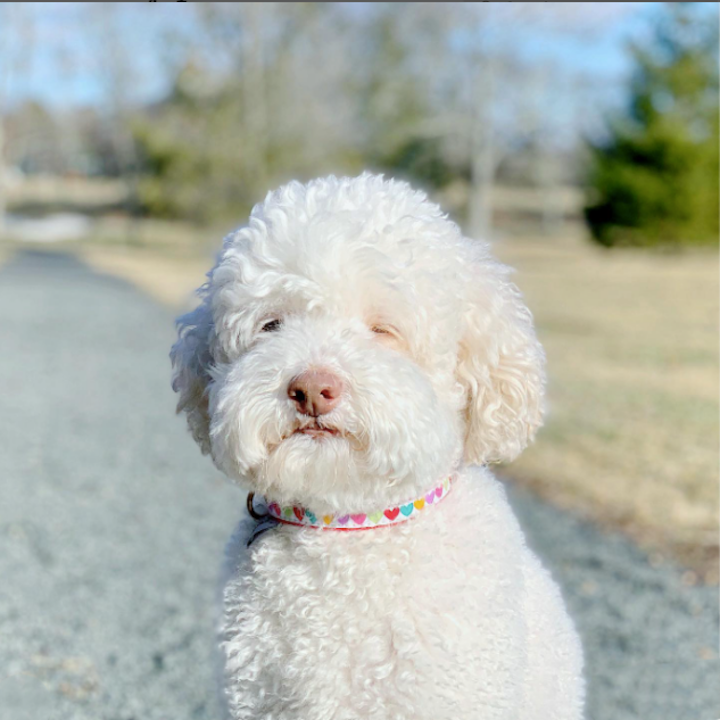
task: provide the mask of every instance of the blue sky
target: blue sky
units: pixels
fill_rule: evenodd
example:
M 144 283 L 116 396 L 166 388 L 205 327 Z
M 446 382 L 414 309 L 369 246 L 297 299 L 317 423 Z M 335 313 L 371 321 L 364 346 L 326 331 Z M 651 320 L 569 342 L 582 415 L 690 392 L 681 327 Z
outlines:
M 167 73 L 163 56 L 164 34 L 191 27 L 192 11 L 188 4 L 144 3 L 127 3 L 107 10 L 107 3 L 51 3 L 15 3 L 20 6 L 9 22 L 13 30 L 19 26 L 30 36 L 29 50 L 25 50 L 17 33 L 12 31 L 10 41 L 0 48 L 0 62 L 10 62 L 10 78 L 6 86 L 9 105 L 28 99 L 38 100 L 57 109 L 86 105 L 103 105 L 107 100 L 107 91 L 102 68 L 103 57 L 107 57 L 107 44 L 117 43 L 132 56 L 131 100 L 142 102 L 160 97 L 167 88 Z M 11 11 L 6 6 L 0 9 L 0 24 Z
M 127 84 L 129 99 L 136 104 L 160 98 L 168 87 L 168 68 L 172 65 L 173 37 L 192 35 L 195 9 L 192 3 L 122 3 L 112 7 L 106 3 L 12 3 L 0 7 L 0 60 L 10 71 L 6 87 L 6 99 L 10 106 L 27 99 L 36 99 L 59 110 L 86 104 L 100 106 L 108 102 L 103 63 L 108 63 L 114 49 L 132 58 L 132 71 Z M 534 62 L 550 62 L 555 66 L 580 71 L 598 82 L 620 87 L 629 70 L 626 41 L 646 35 L 661 3 L 536 3 L 521 25 L 510 20 L 504 28 L 500 22 L 497 42 L 514 44 L 519 55 Z M 349 12 L 365 12 L 363 4 L 353 3 Z

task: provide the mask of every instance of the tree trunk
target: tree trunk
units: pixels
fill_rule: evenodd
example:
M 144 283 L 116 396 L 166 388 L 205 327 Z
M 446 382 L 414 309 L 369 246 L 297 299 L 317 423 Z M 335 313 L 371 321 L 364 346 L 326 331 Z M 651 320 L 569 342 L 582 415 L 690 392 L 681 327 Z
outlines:
M 243 36 L 242 40 L 243 60 L 242 72 L 243 78 L 243 111 L 246 136 L 249 140 L 244 149 L 246 176 L 251 187 L 262 188 L 262 193 L 268 190 L 267 143 L 267 123 L 265 69 L 263 38 L 265 30 L 263 26 L 263 17 L 265 10 L 262 3 L 251 2 L 243 4 Z
M 481 57 L 476 61 L 474 110 L 472 122 L 471 139 L 471 185 L 468 203 L 468 229 L 471 236 L 477 238 L 488 238 L 492 229 L 492 192 L 496 162 L 494 145 L 492 112 L 495 77 L 494 59 Z
M 6 197 L 6 183 L 5 160 L 4 134 L 3 117 L 3 109 L 2 96 L 0 93 L 0 237 L 5 229 Z M 2 81 L 0 77 L 0 82 Z

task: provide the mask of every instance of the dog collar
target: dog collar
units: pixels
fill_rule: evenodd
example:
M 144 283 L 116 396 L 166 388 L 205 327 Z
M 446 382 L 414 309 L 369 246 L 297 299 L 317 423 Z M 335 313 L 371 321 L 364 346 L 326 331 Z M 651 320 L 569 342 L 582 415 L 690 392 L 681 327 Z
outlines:
M 265 502 L 266 508 L 265 513 L 258 513 L 254 506 L 255 494 L 250 492 L 247 499 L 248 512 L 259 522 L 248 544 L 264 531 L 279 524 L 284 524 L 326 530 L 346 531 L 369 530 L 399 524 L 418 516 L 443 500 L 451 490 L 455 476 L 451 475 L 416 499 L 376 511 L 364 513 L 336 513 L 319 515 L 307 508 L 299 506 L 281 506 L 275 501 Z

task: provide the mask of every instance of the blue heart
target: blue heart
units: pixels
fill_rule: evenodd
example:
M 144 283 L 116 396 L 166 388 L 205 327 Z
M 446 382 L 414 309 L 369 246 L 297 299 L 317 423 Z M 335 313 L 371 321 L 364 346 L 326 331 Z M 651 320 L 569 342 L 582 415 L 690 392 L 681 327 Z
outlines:
M 314 525 L 317 521 L 317 517 L 310 511 L 306 510 L 306 515 Z
M 409 504 L 405 505 L 400 508 L 403 515 L 406 517 L 410 516 L 410 515 L 413 511 L 414 507 L 413 502 Z

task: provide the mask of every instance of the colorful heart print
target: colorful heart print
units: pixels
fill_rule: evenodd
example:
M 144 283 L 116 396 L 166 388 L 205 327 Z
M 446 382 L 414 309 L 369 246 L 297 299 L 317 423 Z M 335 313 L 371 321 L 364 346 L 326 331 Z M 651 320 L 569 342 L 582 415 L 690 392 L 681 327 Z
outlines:
M 322 524 L 319 523 L 317 515 L 311 511 L 299 506 L 290 506 L 282 507 L 276 502 L 267 503 L 268 513 L 278 518 L 292 520 L 294 516 L 300 524 L 332 528 L 332 526 L 345 527 L 352 519 L 354 526 L 361 528 L 382 525 L 385 518 L 390 523 L 395 522 L 402 514 L 402 518 L 409 518 L 414 512 L 423 510 L 426 505 L 431 505 L 443 498 L 449 492 L 451 485 L 451 478 L 446 478 L 437 486 L 423 496 L 413 502 L 380 511 L 367 514 L 363 513 L 339 515 L 329 514 L 322 516 Z

